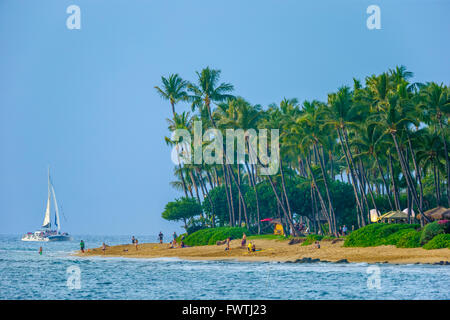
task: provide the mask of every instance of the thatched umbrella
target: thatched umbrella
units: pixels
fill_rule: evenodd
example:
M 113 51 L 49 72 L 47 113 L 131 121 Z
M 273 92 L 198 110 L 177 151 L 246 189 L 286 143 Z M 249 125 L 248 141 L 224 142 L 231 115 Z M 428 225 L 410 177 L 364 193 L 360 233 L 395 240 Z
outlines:
M 443 207 L 439 207 L 441 206 L 434 208 L 424 212 L 424 215 L 434 220 L 450 219 L 450 209 Z M 420 219 L 421 217 L 420 213 L 419 215 L 418 213 L 417 218 Z
M 383 222 L 394 223 L 406 223 L 408 220 L 408 215 L 405 213 L 401 211 L 391 211 L 387 213 L 378 218 L 379 220 Z

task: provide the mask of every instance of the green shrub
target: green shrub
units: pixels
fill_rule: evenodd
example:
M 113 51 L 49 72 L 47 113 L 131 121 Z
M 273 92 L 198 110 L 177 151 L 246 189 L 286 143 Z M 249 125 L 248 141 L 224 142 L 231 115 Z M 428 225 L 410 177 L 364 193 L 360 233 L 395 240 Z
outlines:
M 315 241 L 319 241 L 323 239 L 323 236 L 314 234 L 311 234 L 307 236 L 305 240 L 302 244 L 302 246 L 305 246 L 313 244 Z
M 432 239 L 426 243 L 423 247 L 423 248 L 428 250 L 433 249 L 449 248 L 450 250 L 450 234 L 438 234 Z
M 420 247 L 420 241 L 421 233 L 420 231 L 412 230 L 407 230 L 404 234 L 403 233 L 399 239 L 398 238 L 397 245 L 395 245 L 399 248 L 413 248 Z
M 443 219 L 445 220 L 439 220 L 438 223 L 439 224 L 443 227 L 444 231 L 444 233 L 450 233 L 450 220 L 449 220 Z
M 426 225 L 423 229 L 421 237 L 420 242 L 423 246 L 425 244 L 439 234 L 443 234 L 444 232 L 445 226 L 440 224 L 436 221 Z
M 378 223 L 374 224 L 371 224 L 359 229 L 354 231 L 349 235 L 345 238 L 344 247 L 367 247 L 385 245 L 396 245 L 399 240 L 403 236 L 409 231 L 419 228 L 419 225 L 415 224 L 391 224 Z
M 216 228 L 209 228 L 200 230 L 193 233 L 187 236 L 184 241 L 187 245 L 191 246 L 212 245 L 216 244 L 216 242 L 224 240 L 229 237 L 232 239 L 242 238 L 243 233 L 250 234 L 246 228 L 234 227 L 218 227 Z
M 381 241 L 379 242 L 382 243 L 384 245 L 397 245 L 400 239 L 407 234 L 413 230 L 409 228 L 405 229 L 402 229 L 388 235 Z

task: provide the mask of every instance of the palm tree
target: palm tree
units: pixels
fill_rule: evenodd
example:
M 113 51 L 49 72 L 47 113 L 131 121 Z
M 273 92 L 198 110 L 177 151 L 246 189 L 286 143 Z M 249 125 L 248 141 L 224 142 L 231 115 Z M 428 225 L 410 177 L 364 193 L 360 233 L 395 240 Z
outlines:
M 188 84 L 188 82 L 184 80 L 177 74 L 172 74 L 167 78 L 161 77 L 162 84 L 162 88 L 156 86 L 154 87 L 163 99 L 168 100 L 171 105 L 173 114 L 175 117 L 175 105 L 180 101 L 188 101 L 188 95 L 186 91 Z
M 189 130 L 191 126 L 192 120 L 189 115 L 189 112 L 184 112 L 180 114 L 174 113 L 174 119 L 166 119 L 169 124 L 169 130 L 173 132 L 177 129 L 184 129 Z M 179 172 L 182 183 L 183 188 L 186 198 L 188 198 L 186 182 L 184 177 L 180 159 L 178 159 Z M 178 141 L 175 142 L 170 139 L 171 138 L 165 137 L 166 144 L 173 146 L 174 144 L 177 149 L 177 154 L 183 153 L 183 150 L 179 150 L 180 147 L 183 148 L 184 144 L 180 145 Z
M 310 102 L 306 101 L 303 103 L 304 109 L 304 114 L 300 117 L 296 121 L 303 134 L 303 139 L 300 140 L 300 145 L 309 146 L 317 156 L 323 179 L 328 202 L 328 213 L 330 233 L 332 233 L 337 236 L 336 220 L 327 180 L 329 180 L 324 164 L 323 159 L 319 151 L 319 147 L 323 145 L 322 139 L 323 135 L 323 119 L 320 118 L 322 114 L 319 109 L 324 107 L 317 101 Z M 315 184 L 315 177 L 308 163 L 308 167 Z
M 188 85 L 188 91 L 192 93 L 192 94 L 189 98 L 192 103 L 192 109 L 206 107 L 211 124 L 215 127 L 215 121 L 213 120 L 211 108 L 211 103 L 215 103 L 222 102 L 228 99 L 232 99 L 235 97 L 229 93 L 234 90 L 233 85 L 228 83 L 219 83 L 221 71 L 219 70 L 211 69 L 207 67 L 200 72 L 196 72 L 197 76 L 197 85 L 190 83 Z
M 363 206 L 357 190 L 356 183 L 361 184 L 357 175 L 355 174 L 352 155 L 348 145 L 348 137 L 347 128 L 357 125 L 360 115 L 360 106 L 352 104 L 352 96 L 349 87 L 341 87 L 337 93 L 328 95 L 328 107 L 323 109 L 325 116 L 325 124 L 329 125 L 335 129 L 338 135 L 342 151 L 345 157 L 347 165 L 351 178 L 355 197 L 358 209 L 359 208 L 361 225 L 365 225 Z
M 446 133 L 448 130 L 448 118 L 450 115 L 450 96 L 449 89 L 445 86 L 431 82 L 421 91 L 423 98 L 422 108 L 424 112 L 424 117 L 429 123 L 433 121 L 438 124 L 440 130 L 444 148 L 444 152 L 446 164 L 447 182 L 447 203 L 450 208 L 450 163 L 449 159 Z
M 240 97 L 235 99 L 231 99 L 226 103 L 220 104 L 217 110 L 221 115 L 220 119 L 218 122 L 218 126 L 223 130 L 230 127 L 242 129 L 245 132 L 251 129 L 256 129 L 261 116 L 261 106 L 257 105 L 253 106 L 242 98 Z M 261 231 L 260 222 L 260 215 L 259 200 L 256 185 L 256 178 L 253 174 L 253 170 L 249 168 L 255 164 L 249 164 L 247 158 L 243 160 L 248 173 L 249 185 L 254 189 L 256 204 L 257 223 L 258 235 Z M 251 152 L 249 142 L 249 136 L 244 136 L 246 152 L 250 157 Z M 257 170 L 255 170 L 255 175 L 257 174 Z M 238 169 L 240 164 L 237 163 Z
M 420 130 L 420 135 L 421 139 L 418 140 L 417 157 L 418 161 L 425 172 L 429 170 L 433 172 L 434 182 L 435 187 L 436 205 L 439 206 L 441 202 L 440 193 L 440 183 L 438 177 L 438 172 L 443 169 L 442 161 L 440 160 L 444 159 L 444 150 L 442 141 L 439 135 L 435 132 L 429 132 L 428 128 Z
M 234 95 L 228 94 L 234 90 L 233 84 L 223 83 L 218 84 L 219 82 L 221 71 L 219 70 L 211 69 L 207 67 L 200 72 L 196 72 L 198 78 L 197 81 L 197 85 L 189 83 L 188 90 L 193 94 L 189 97 L 192 102 L 192 109 L 205 107 L 208 113 L 209 119 L 212 125 L 216 129 L 218 129 L 214 120 L 211 108 L 211 103 L 217 103 L 222 102 L 228 99 L 234 99 Z M 247 226 L 249 226 L 246 205 L 242 190 L 238 181 L 230 165 L 227 162 L 225 165 L 233 181 L 236 185 L 238 189 L 239 195 L 243 205 L 244 214 Z M 225 148 L 223 153 L 224 157 L 224 162 L 227 157 Z
M 406 85 L 402 85 L 398 90 L 400 92 L 389 94 L 387 100 L 387 104 L 380 108 L 380 112 L 373 116 L 381 120 L 375 123 L 385 128 L 385 133 L 391 135 L 398 157 L 403 176 L 405 178 L 409 191 L 412 195 L 415 203 L 419 211 L 425 220 L 429 221 L 428 217 L 424 216 L 417 197 L 417 192 L 414 183 L 412 181 L 408 163 L 406 163 L 398 138 L 409 124 L 414 124 L 418 126 L 417 120 L 411 117 L 412 111 L 412 106 L 407 99 L 401 97 L 401 92 L 405 90 Z
M 381 177 L 388 194 L 387 198 L 390 206 L 391 210 L 394 210 L 388 185 L 385 179 L 384 173 L 380 162 L 378 154 L 379 148 L 381 144 L 385 143 L 384 138 L 383 132 L 374 124 L 369 124 L 360 128 L 359 135 L 355 136 L 351 143 L 357 147 L 360 151 L 359 154 L 355 155 L 355 158 L 366 157 L 373 158 L 377 167 L 379 174 Z M 375 202 L 374 205 L 376 207 Z M 400 209 L 396 208 L 398 210 Z

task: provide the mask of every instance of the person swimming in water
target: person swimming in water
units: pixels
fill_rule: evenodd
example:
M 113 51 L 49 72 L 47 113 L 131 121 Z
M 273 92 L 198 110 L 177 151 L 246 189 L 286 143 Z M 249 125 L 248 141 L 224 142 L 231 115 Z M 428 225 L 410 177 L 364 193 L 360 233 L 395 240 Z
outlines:
M 39 250 L 39 254 L 42 255 L 43 250 L 42 245 Z

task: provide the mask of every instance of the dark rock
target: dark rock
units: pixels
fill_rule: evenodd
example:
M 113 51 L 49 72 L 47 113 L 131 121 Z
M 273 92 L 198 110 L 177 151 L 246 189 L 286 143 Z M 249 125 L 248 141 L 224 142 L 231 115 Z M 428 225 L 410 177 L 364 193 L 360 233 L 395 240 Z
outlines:
M 301 243 L 305 241 L 305 239 L 295 238 L 291 239 L 288 243 L 288 245 L 291 245 Z
M 449 261 L 439 261 L 441 262 L 432 263 L 435 265 L 449 265 L 450 264 Z
M 321 260 L 319 259 L 313 259 L 309 257 L 303 257 L 305 258 L 297 259 L 293 262 L 296 263 L 314 263 L 321 262 Z
M 350 262 L 346 259 L 343 259 L 336 261 L 336 263 L 348 263 Z

